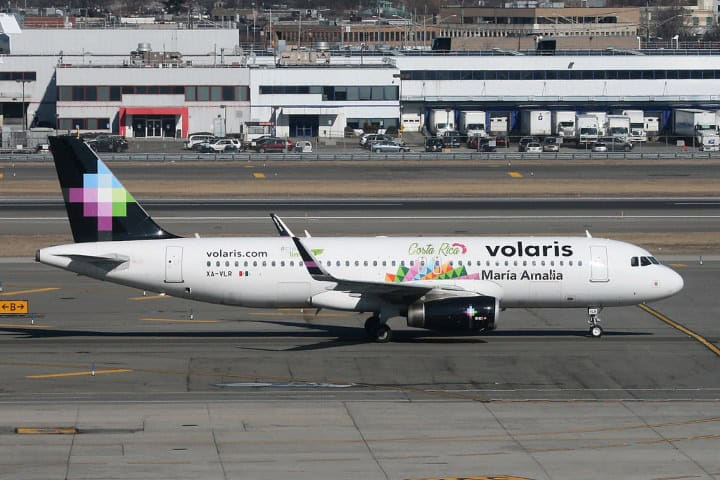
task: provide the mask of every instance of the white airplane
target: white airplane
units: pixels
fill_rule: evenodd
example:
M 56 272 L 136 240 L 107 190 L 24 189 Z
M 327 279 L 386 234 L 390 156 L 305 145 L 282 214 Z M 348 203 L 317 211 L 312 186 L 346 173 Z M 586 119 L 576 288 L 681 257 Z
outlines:
M 591 237 L 435 237 L 366 238 L 354 237 L 320 238 L 297 238 L 278 217 L 272 215 L 279 237 L 183 238 L 170 234 L 156 224 L 90 148 L 74 136 L 50 137 L 50 143 L 75 243 L 44 248 L 37 252 L 36 261 L 97 279 L 198 301 L 247 307 L 276 308 L 322 308 L 372 313 L 364 325 L 370 339 L 387 343 L 393 335 L 387 320 L 406 316 L 408 326 L 433 330 L 477 333 L 494 329 L 504 308 L 550 307 L 555 308 L 587 308 L 591 337 L 603 335 L 598 314 L 603 307 L 632 305 L 668 297 L 682 290 L 683 278 L 640 247 L 623 242 Z

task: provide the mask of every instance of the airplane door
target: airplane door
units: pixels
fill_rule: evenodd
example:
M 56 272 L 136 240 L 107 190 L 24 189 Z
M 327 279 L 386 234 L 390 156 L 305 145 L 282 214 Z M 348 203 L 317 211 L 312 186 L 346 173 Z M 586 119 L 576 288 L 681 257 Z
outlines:
M 607 248 L 603 246 L 590 246 L 591 254 L 591 269 L 590 282 L 609 282 L 608 270 Z
M 183 248 L 176 246 L 166 246 L 165 267 L 165 283 L 183 283 L 182 264 Z

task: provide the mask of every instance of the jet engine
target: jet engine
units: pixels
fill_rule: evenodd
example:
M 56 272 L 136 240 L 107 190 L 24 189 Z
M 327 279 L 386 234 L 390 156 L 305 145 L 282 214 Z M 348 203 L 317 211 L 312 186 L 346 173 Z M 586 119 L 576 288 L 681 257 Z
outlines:
M 431 330 L 475 332 L 485 330 L 494 330 L 500 311 L 499 300 L 493 297 L 485 296 L 475 296 L 473 297 L 456 297 L 415 303 L 408 306 L 407 324 L 411 327 L 422 328 Z

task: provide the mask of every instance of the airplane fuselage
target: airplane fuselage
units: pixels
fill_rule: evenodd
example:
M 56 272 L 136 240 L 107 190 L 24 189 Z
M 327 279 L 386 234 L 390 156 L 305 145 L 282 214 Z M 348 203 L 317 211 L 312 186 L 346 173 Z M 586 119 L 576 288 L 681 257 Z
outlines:
M 646 259 L 655 259 L 646 251 L 629 243 L 592 237 L 315 237 L 302 240 L 326 270 L 336 278 L 350 278 L 356 281 L 395 283 L 399 285 L 431 285 L 499 297 L 501 307 L 596 307 L 631 305 L 668 297 L 682 289 L 682 278 L 671 269 Z M 286 237 L 238 237 L 234 238 L 181 238 L 161 240 L 117 241 L 60 245 L 39 250 L 38 261 L 100 279 L 133 287 L 206 302 L 253 307 L 319 307 L 372 312 L 388 301 L 381 296 L 362 295 L 334 290 L 331 282 L 316 281 L 310 276 L 292 240 Z M 97 257 L 108 258 L 108 262 L 98 261 Z

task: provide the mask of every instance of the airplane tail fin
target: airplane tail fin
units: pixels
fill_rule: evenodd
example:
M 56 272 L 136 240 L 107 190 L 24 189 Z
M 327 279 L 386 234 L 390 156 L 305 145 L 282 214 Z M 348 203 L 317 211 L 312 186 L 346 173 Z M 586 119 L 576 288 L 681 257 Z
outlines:
M 177 238 L 157 225 L 94 152 L 81 140 L 73 136 L 55 136 L 49 138 L 50 145 L 75 243 L 87 242 Z

